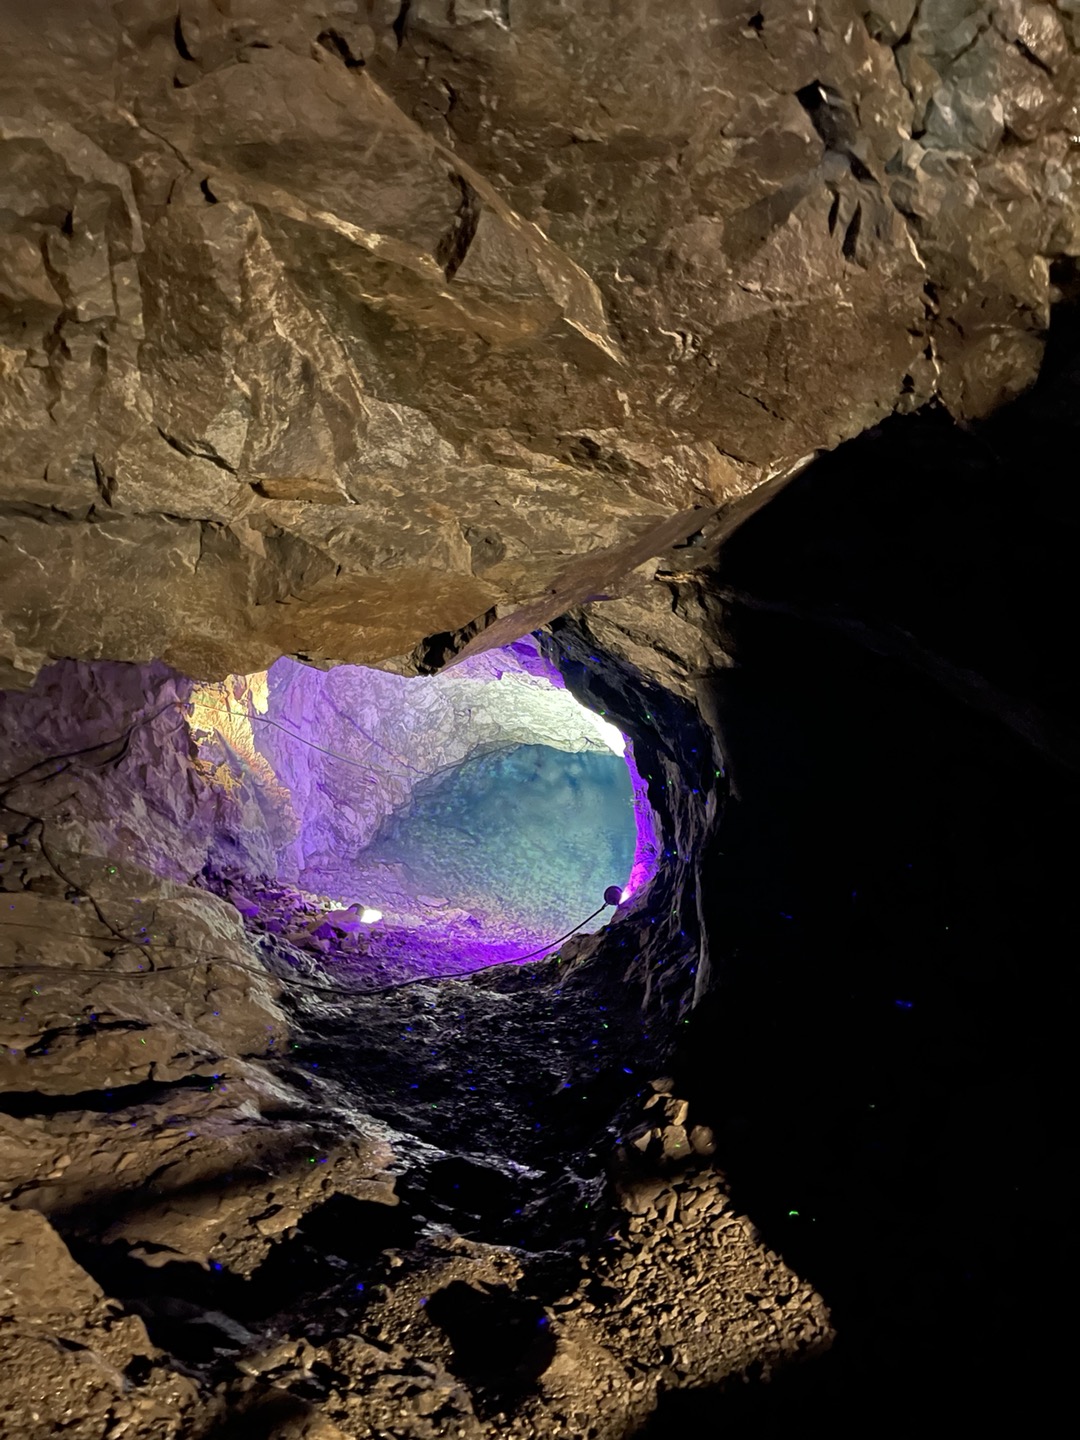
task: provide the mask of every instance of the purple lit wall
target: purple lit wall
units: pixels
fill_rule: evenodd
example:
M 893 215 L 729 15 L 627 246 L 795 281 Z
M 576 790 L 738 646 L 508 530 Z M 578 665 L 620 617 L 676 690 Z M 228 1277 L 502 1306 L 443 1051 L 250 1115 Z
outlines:
M 636 895 L 656 872 L 661 848 L 645 782 L 635 766 L 631 745 L 610 724 L 580 706 L 532 638 L 469 660 L 436 677 L 403 677 L 353 666 L 322 672 L 283 658 L 264 677 L 237 677 L 225 702 L 218 687 L 207 687 L 197 729 L 204 754 L 243 763 L 244 783 L 258 790 L 272 832 L 285 838 L 256 912 L 301 901 L 323 905 L 337 931 L 356 936 L 357 965 L 369 979 L 390 981 L 424 973 L 447 973 L 544 952 L 568 925 L 554 915 L 542 922 L 509 901 L 501 911 L 462 901 L 435 880 L 421 887 L 409 866 L 371 846 L 391 817 L 409 814 L 427 783 L 481 757 L 524 745 L 571 753 L 622 754 L 630 777 L 636 838 L 630 872 L 603 876 L 606 883 L 622 884 L 625 901 Z M 601 904 L 602 884 L 594 902 L 573 915 L 572 926 Z M 236 714 L 227 726 L 219 721 L 223 702 Z M 560 846 L 559 824 L 554 824 L 545 843 Z M 381 917 L 373 926 L 356 917 L 374 911 Z M 610 914 L 583 927 L 596 929 Z
M 283 658 L 264 674 L 196 685 L 164 667 L 65 661 L 44 670 L 31 690 L 1 697 L 0 729 L 16 770 L 51 754 L 89 758 L 33 774 L 33 813 L 53 814 L 68 847 L 180 883 L 211 883 L 254 924 L 353 968 L 362 984 L 449 973 L 549 950 L 562 934 L 597 908 L 607 885 L 620 884 L 629 900 L 656 872 L 660 849 L 644 783 L 625 744 L 637 839 L 626 829 L 625 861 L 582 891 L 565 926 L 558 905 L 544 914 L 520 868 L 507 881 L 506 906 L 461 900 L 469 885 L 444 893 L 437 878 L 419 887 L 404 865 L 371 844 L 393 818 L 411 814 L 435 777 L 460 775 L 461 767 L 541 748 L 545 754 L 613 762 L 624 738 L 574 700 L 558 672 L 530 639 L 475 658 L 438 676 L 408 678 L 350 666 L 322 672 Z M 556 808 L 533 837 L 529 859 L 540 879 L 552 856 L 567 858 L 571 875 L 585 875 L 588 859 Z M 109 755 L 126 733 L 121 760 L 102 766 L 95 745 Z M 583 926 L 594 931 L 612 913 Z
M 635 760 L 632 743 L 627 739 L 624 757 L 629 770 L 632 784 L 636 834 L 636 847 L 632 869 L 623 892 L 623 901 L 628 901 L 641 891 L 656 874 L 662 850 L 658 821 L 648 799 L 648 781 L 641 775 Z

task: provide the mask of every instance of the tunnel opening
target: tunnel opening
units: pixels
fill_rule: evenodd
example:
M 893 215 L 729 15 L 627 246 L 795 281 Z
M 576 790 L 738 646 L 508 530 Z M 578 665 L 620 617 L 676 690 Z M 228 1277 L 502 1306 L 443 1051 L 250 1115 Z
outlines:
M 135 862 L 179 885 L 193 877 L 258 937 L 257 963 L 284 983 L 291 1030 L 268 1065 L 330 1133 L 376 1122 L 395 1138 L 401 1244 L 372 1257 L 335 1239 L 336 1216 L 276 1232 L 272 1255 L 291 1277 L 286 1324 L 333 1336 L 336 1310 L 375 1339 L 392 1331 L 390 1304 L 511 1289 L 531 1327 L 582 1301 L 612 1320 L 604 1343 L 665 1381 L 650 1434 L 719 1414 L 747 1421 L 912 1383 L 927 1391 L 943 1353 L 980 1378 L 1002 1357 L 978 1326 L 996 1291 L 1042 1304 L 1022 1242 L 981 1208 L 1002 1136 L 1027 1178 L 1000 1193 L 1011 1214 L 1033 1216 L 1058 1193 L 1062 1038 L 1030 1068 L 1024 1038 L 1048 1032 L 1041 990 L 1017 986 L 1015 957 L 1035 946 L 1050 955 L 1070 874 L 1057 837 L 1076 810 L 1067 624 L 1074 507 L 1049 448 L 1030 515 L 1016 523 L 1012 480 L 1040 426 L 1068 448 L 1070 376 L 1049 374 L 1037 390 L 975 433 L 934 410 L 896 420 L 816 462 L 716 553 L 696 556 L 704 619 L 732 659 L 683 697 L 621 658 L 601 610 L 562 617 L 512 663 L 552 666 L 567 688 L 632 742 L 631 798 L 649 803 L 648 847 L 637 830 L 620 922 L 514 965 L 470 968 L 416 934 L 363 983 L 351 936 L 392 934 L 389 902 L 355 879 L 399 866 L 419 895 L 438 902 L 431 870 L 474 766 L 499 807 L 498 771 L 531 764 L 524 732 L 486 731 L 481 746 L 422 757 L 331 692 L 336 730 L 316 726 L 330 673 L 286 661 L 275 674 L 194 689 L 162 666 L 61 665 L 1 707 L 13 763 L 4 876 L 20 918 L 50 898 L 64 900 L 84 926 L 97 903 L 122 957 L 143 928 L 173 944 L 165 902 L 129 879 Z M 94 1044 L 140 1045 L 124 1005 L 75 989 L 70 1027 L 52 1024 L 9 1065 L 31 1119 L 84 1098 L 112 1071 L 86 1059 Z M 752 1214 L 768 1251 L 744 1252 L 747 1273 L 779 1256 L 833 1305 L 840 1340 L 825 1360 L 829 1323 L 789 1270 L 738 1293 L 757 1336 L 801 1313 L 790 1349 L 740 1338 L 702 1359 L 723 1301 L 693 1320 L 694 1259 Z M 525 1405 L 537 1377 L 518 1373 L 515 1341 L 494 1378 L 459 1348 L 441 1307 L 448 1364 L 503 1404 Z M 525 1258 L 510 1282 L 497 1268 L 466 1276 L 432 1258 L 448 1229 L 469 1245 L 507 1247 Z M 656 1334 L 621 1341 L 619 1311 L 635 1284 L 662 1288 Z M 912 471 L 934 473 L 937 522 L 931 533 L 905 508 Z M 376 764 L 387 778 L 386 802 L 358 845 L 349 832 Z M 672 1291 L 641 1254 L 670 1243 L 682 1277 Z M 56 1215 L 66 1236 L 101 1227 L 101 1205 Z M 241 1089 L 230 1068 L 215 1060 L 202 1090 Z M 624 764 L 603 741 L 561 756 Z M 116 1097 L 122 1115 L 149 1095 L 149 1077 Z M 156 1233 L 122 1202 L 120 1234 Z M 388 675 L 377 683 L 429 693 L 434 682 Z M 47 1053 L 59 1098 L 33 1087 Z M 300 745 L 269 721 L 300 731 L 331 754 Z M 157 716 L 118 740 L 116 719 Z M 1016 582 L 1005 594 L 995 579 L 1006 558 Z M 306 841 L 295 799 L 312 797 Z M 564 1273 L 589 1255 L 582 1289 Z M 731 1373 L 758 1378 L 733 1400 Z M 559 1253 L 558 1284 L 546 1277 L 544 1256 Z M 42 837 L 64 875 L 35 853 Z M 223 1246 L 208 1263 L 240 1264 Z
M 329 963 L 340 980 L 371 986 L 467 972 L 485 965 L 532 960 L 596 929 L 611 905 L 629 902 L 656 873 L 662 850 L 659 826 L 630 742 L 615 725 L 577 700 L 533 636 L 479 656 L 437 676 L 403 677 L 350 665 L 322 672 L 282 659 L 267 673 L 194 688 L 189 723 L 201 772 L 216 800 L 218 821 L 199 880 L 234 904 L 252 928 L 283 939 Z M 251 855 L 253 813 L 264 835 L 264 855 Z

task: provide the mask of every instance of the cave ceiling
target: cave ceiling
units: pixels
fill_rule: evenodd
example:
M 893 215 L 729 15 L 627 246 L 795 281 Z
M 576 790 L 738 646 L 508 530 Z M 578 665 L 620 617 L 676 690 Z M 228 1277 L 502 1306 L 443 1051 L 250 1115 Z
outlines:
M 1053 259 L 1077 252 L 1077 63 L 1072 6 L 945 3 L 715 3 L 575 5 L 562 0 L 322 0 L 60 0 L 47 6 L 12 0 L 3 6 L 0 132 L 0 529 L 3 683 L 22 687 L 53 657 L 163 660 L 200 679 L 263 668 L 280 654 L 413 670 L 429 636 L 470 637 L 498 620 L 502 639 L 598 595 L 622 596 L 625 630 L 673 627 L 672 586 L 647 561 L 672 544 L 671 517 L 686 516 L 677 541 L 844 437 L 935 397 L 964 421 L 983 415 L 1025 387 L 1039 367 Z

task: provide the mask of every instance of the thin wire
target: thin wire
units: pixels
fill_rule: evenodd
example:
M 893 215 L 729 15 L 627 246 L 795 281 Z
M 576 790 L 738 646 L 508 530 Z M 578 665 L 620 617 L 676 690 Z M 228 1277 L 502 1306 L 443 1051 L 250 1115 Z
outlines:
M 239 718 L 245 718 L 272 726 L 297 741 L 332 758 L 337 759 L 358 769 L 368 772 L 373 768 L 318 744 L 300 735 L 267 716 L 254 713 Z M 234 719 L 234 712 L 207 706 L 201 701 L 174 702 L 196 706 L 213 714 L 225 715 Z M 368 774 L 368 783 L 375 784 L 375 779 Z
M 554 940 L 525 955 L 519 956 L 507 961 L 495 962 L 495 964 L 516 964 L 550 950 L 572 936 L 607 908 L 607 901 L 571 930 Z M 485 969 L 494 967 L 487 966 L 483 967 L 476 967 Z M 462 974 L 475 973 L 470 971 L 462 972 Z
M 43 965 L 30 963 L 0 964 L 0 973 L 57 974 L 102 977 L 121 980 L 146 978 L 191 969 L 217 961 L 257 976 L 278 980 L 284 985 L 293 985 L 318 992 L 351 996 L 386 993 L 413 985 L 467 977 L 506 965 L 519 963 L 551 950 L 573 935 L 608 907 L 605 903 L 570 931 L 527 954 L 460 971 L 433 976 L 420 976 L 378 987 L 327 985 L 299 976 L 282 977 L 265 968 L 222 955 L 208 955 L 186 965 L 172 965 L 137 971 L 118 971 L 106 968 Z M 83 932 L 65 931 L 32 922 L 0 920 L 0 926 L 36 930 L 63 938 L 80 938 L 101 942 L 120 937 L 124 948 L 134 947 L 141 954 L 167 950 L 195 953 L 194 947 L 165 942 L 156 944 L 123 937 L 90 935 Z

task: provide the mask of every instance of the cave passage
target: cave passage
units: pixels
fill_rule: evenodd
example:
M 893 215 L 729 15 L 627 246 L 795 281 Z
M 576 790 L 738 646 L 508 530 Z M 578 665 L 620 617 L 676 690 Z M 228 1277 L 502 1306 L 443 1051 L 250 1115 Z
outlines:
M 342 964 L 356 982 L 394 983 L 542 955 L 573 931 L 598 929 L 606 889 L 617 886 L 628 900 L 654 873 L 660 851 L 654 820 L 629 742 L 612 724 L 576 700 L 536 640 L 531 638 L 480 656 L 438 676 L 408 678 L 351 665 L 321 672 L 285 658 L 265 673 L 196 687 L 191 722 L 202 773 L 219 804 L 204 871 L 208 883 L 236 904 L 252 925 Z

